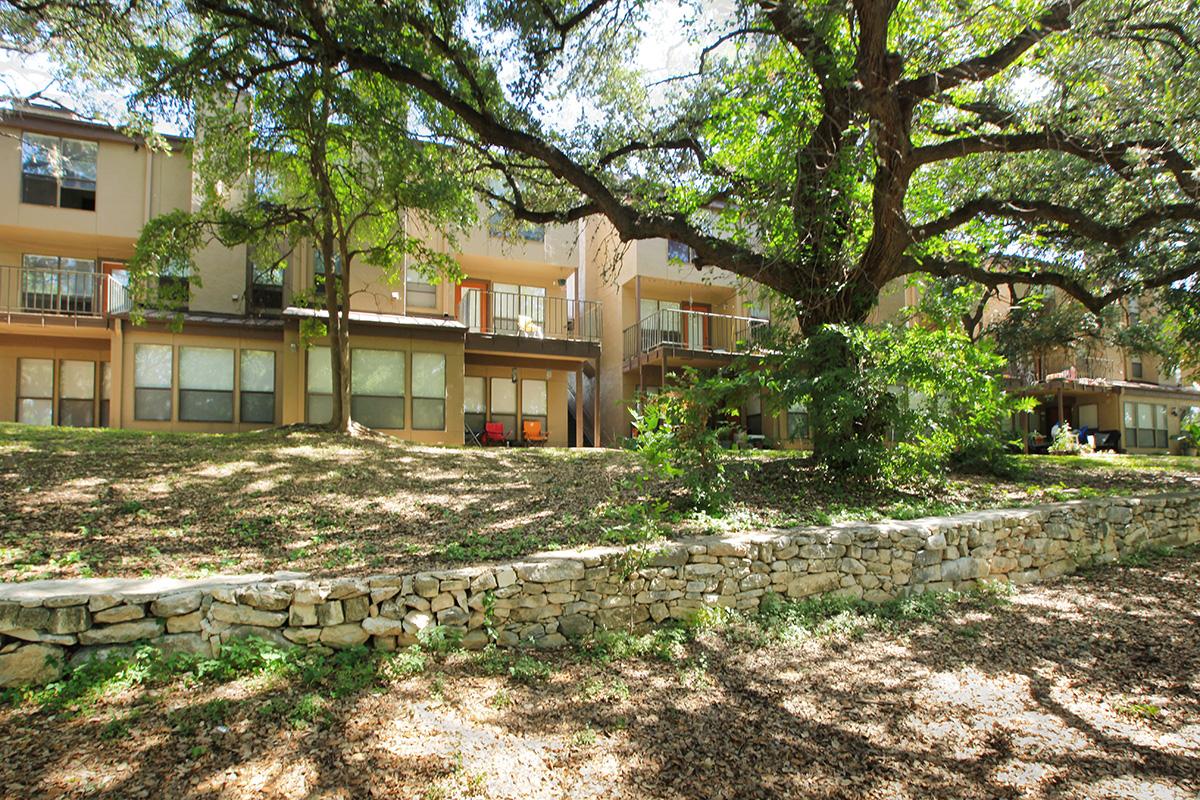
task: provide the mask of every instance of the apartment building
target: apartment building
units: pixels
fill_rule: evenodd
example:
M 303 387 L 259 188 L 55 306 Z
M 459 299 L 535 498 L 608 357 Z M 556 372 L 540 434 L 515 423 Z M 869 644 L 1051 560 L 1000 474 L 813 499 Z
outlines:
M 698 270 L 686 245 L 663 239 L 622 242 L 607 219 L 589 218 L 583 231 L 586 262 L 584 277 L 586 295 L 597 299 L 603 309 L 601 343 L 604 354 L 598 378 L 591 383 L 605 400 L 599 402 L 601 442 L 612 447 L 633 433 L 631 410 L 641 392 L 653 393 L 685 366 L 706 372 L 728 366 L 741 355 L 754 359 L 759 341 L 771 322 L 770 303 L 756 285 L 730 272 L 709 266 Z M 750 442 L 782 447 L 800 446 L 807 435 L 806 415 L 800 406 L 781 412 L 772 411 L 766 397 L 753 397 L 741 411 L 741 426 Z
M 1190 413 L 1200 414 L 1200 382 L 1176 369 L 1169 370 L 1153 355 L 1135 353 L 1107 343 L 1090 342 L 1073 347 L 1048 348 L 1045 352 L 1032 353 L 1008 365 L 1007 376 L 1011 391 L 1037 399 L 1035 410 L 1013 422 L 1028 449 L 1037 450 L 1049 443 L 1055 424 L 1065 420 L 1074 429 L 1110 435 L 1110 444 L 1132 453 L 1180 452 L 1178 440 L 1181 422 Z M 994 320 L 1007 313 L 1013 300 L 1004 294 L 989 304 L 984 318 Z M 1127 323 L 1136 323 L 1141 313 L 1139 298 L 1131 297 L 1122 301 L 1120 312 Z M 1044 302 L 1049 305 L 1075 302 L 1059 290 L 1047 289 Z
M 12 188 L 0 196 L 0 421 L 178 431 L 239 431 L 274 425 L 328 420 L 332 402 L 327 342 L 301 342 L 301 321 L 325 313 L 292 301 L 321 287 L 327 269 L 309 246 L 299 247 L 277 266 L 255 268 L 246 249 L 208 245 L 194 258 L 194 272 L 162 275 L 161 281 L 188 284 L 190 299 L 179 330 L 160 318 L 133 325 L 126 267 L 144 222 L 160 213 L 193 207 L 189 142 L 177 138 L 164 153 L 111 129 L 47 109 L 23 108 L 0 116 L 0 178 Z M 520 444 L 526 422 L 536 423 L 551 445 L 618 445 L 632 433 L 630 410 L 641 392 L 654 392 L 684 366 L 709 371 L 754 353 L 761 334 L 771 322 L 770 305 L 754 284 L 721 269 L 696 269 L 686 247 L 662 239 L 623 243 L 606 220 L 592 217 L 576 226 L 528 227 L 515 235 L 492 225 L 481 208 L 481 223 L 452 248 L 467 278 L 460 284 L 431 284 L 412 271 L 396 286 L 369 265 L 356 265 L 351 279 L 352 415 L 365 424 L 415 442 L 460 444 L 478 442 L 486 423 L 501 426 L 505 440 Z M 1171 450 L 1183 414 L 1200 404 L 1200 389 L 1153 362 L 1111 349 L 1105 352 L 1053 353 L 1009 369 L 1013 388 L 1040 399 L 1037 412 L 1016 424 L 1030 442 L 1047 437 L 1056 421 L 1121 433 L 1121 446 L 1137 453 Z M 807 417 L 802 406 L 774 412 L 765 397 L 748 400 L 740 424 L 751 442 L 792 448 L 806 443 Z M 917 302 L 916 289 L 899 282 L 886 288 L 872 319 L 884 320 Z M 451 245 L 429 231 L 428 242 L 448 253 Z M 990 319 L 1007 311 L 1004 301 L 988 308 Z
M 161 213 L 194 207 L 188 141 L 171 139 L 169 152 L 156 151 L 112 129 L 47 109 L 21 108 L 0 116 L 0 179 L 12 188 L 0 198 L 0 388 L 0 420 L 56 425 L 103 426 L 166 431 L 239 431 L 272 425 L 329 420 L 332 392 L 327 342 L 301 342 L 301 321 L 320 313 L 293 303 L 292 298 L 322 284 L 326 267 L 307 245 L 270 268 L 253 268 L 245 247 L 208 246 L 196 254 L 192 271 L 160 276 L 160 280 L 189 284 L 190 298 L 179 329 L 160 317 L 133 325 L 126 267 L 144 222 Z M 582 431 L 583 414 L 568 423 L 568 387 L 581 384 L 584 370 L 595 375 L 600 354 L 600 304 L 581 297 L 576 226 L 529 229 L 514 237 L 484 223 L 459 242 L 455 254 L 468 278 L 461 285 L 431 284 L 412 271 L 400 285 L 392 285 L 373 267 L 356 264 L 351 277 L 352 414 L 365 424 L 416 442 L 459 444 L 476 440 L 488 422 L 501 424 L 506 440 L 521 443 L 528 423 L 534 423 L 552 446 L 598 439 L 598 431 Z M 449 248 L 431 232 L 434 246 Z

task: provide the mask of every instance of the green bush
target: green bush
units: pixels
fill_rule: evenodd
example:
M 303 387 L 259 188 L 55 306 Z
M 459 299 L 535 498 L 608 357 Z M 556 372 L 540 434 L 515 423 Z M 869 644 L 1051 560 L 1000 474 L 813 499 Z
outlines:
M 808 337 L 785 336 L 773 347 L 775 353 L 758 373 L 778 411 L 797 401 L 807 408 L 815 458 L 837 474 L 896 485 L 909 485 L 943 477 L 950 468 L 995 473 L 1013 472 L 1015 464 L 1005 451 L 1009 443 L 1002 425 L 1016 410 L 1029 407 L 1031 401 L 1012 397 L 1005 393 L 1001 371 L 1004 362 L 987 345 L 971 341 L 962 331 L 948 329 L 930 329 L 918 325 L 826 326 Z
M 738 413 L 737 399 L 745 390 L 745 382 L 722 375 L 702 377 L 693 369 L 685 367 L 674 383 L 652 393 L 644 393 L 638 399 L 637 407 L 631 410 L 635 432 L 632 445 L 652 474 L 681 482 L 691 507 L 708 511 L 719 511 L 728 502 L 728 483 L 725 473 L 725 457 L 721 442 L 733 429 L 731 418 Z

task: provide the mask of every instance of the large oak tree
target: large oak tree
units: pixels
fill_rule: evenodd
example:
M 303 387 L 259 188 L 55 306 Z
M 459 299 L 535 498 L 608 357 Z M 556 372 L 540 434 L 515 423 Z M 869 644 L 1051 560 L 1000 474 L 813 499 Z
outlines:
M 175 48 L 196 54 L 229 40 L 269 42 L 276 57 L 373 73 L 416 90 L 447 112 L 411 119 L 415 129 L 476 150 L 504 180 L 480 185 L 522 221 L 563 222 L 603 213 L 625 240 L 666 236 L 691 246 L 698 266 L 715 265 L 768 285 L 794 301 L 802 328 L 863 319 L 886 282 L 916 271 L 996 285 L 1016 281 L 1058 286 L 1094 312 L 1126 294 L 1172 286 L 1195 291 L 1200 200 L 1200 13 L 1195 0 L 913 0 L 767 0 L 725 3 L 655 3 L 638 0 L 540 0 L 525 2 L 438 0 L 181 0 L 133 3 L 72 0 L 6 0 L 26 38 L 141 24 L 147 31 L 172 26 Z M 687 52 L 679 69 L 651 76 L 637 67 L 656 46 Z

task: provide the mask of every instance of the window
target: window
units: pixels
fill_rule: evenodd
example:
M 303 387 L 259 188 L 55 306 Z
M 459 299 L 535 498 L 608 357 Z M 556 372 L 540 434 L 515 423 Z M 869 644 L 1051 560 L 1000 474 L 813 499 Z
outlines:
M 22 202 L 83 210 L 94 211 L 96 206 L 96 171 L 98 143 L 26 133 L 22 137 Z
M 111 423 L 110 408 L 112 385 L 112 371 L 110 362 L 105 361 L 100 363 L 101 381 L 100 422 L 101 427 L 108 427 Z
M 496 207 L 493 200 L 493 210 L 488 219 L 488 230 L 490 236 L 500 238 L 508 236 L 512 230 L 512 222 L 503 211 Z M 521 221 L 515 221 L 516 235 L 528 241 L 544 242 L 545 234 L 545 225 Z
M 1147 403 L 1125 402 L 1124 407 L 1125 447 L 1168 449 L 1167 406 Z
M 259 254 L 252 249 L 248 253 L 248 266 L 250 274 L 250 307 L 256 310 L 282 310 L 283 300 L 284 271 L 288 261 L 272 253 Z
M 233 422 L 234 350 L 230 349 L 186 346 L 179 348 L 179 374 L 180 400 L 179 419 L 187 421 Z
M 19 362 L 18 403 L 18 421 L 27 424 L 48 426 L 53 424 L 53 377 L 54 362 L 50 359 L 29 359 L 21 358 Z
M 351 416 L 368 427 L 398 429 L 405 427 L 405 352 L 356 348 L 351 351 Z
M 548 422 L 547 413 L 547 381 L 526 379 L 521 381 L 521 408 L 523 421 L 537 421 L 541 423 L 541 428 L 544 433 L 547 429 Z
M 325 282 L 324 278 L 326 272 L 325 265 L 322 253 L 318 250 L 314 249 L 313 253 L 314 275 L 314 288 L 316 292 L 324 293 Z M 342 263 L 340 253 L 336 252 L 333 255 L 334 274 L 339 276 L 342 272 Z
M 538 334 L 545 328 L 545 305 L 547 291 L 545 287 L 498 283 L 493 283 L 492 314 L 496 332 L 511 334 Z
M 413 395 L 412 406 L 413 428 L 417 430 L 445 430 L 445 381 L 446 359 L 444 354 L 413 352 L 412 357 L 412 391 Z
M 96 306 L 95 290 L 97 286 L 95 262 L 91 260 L 27 254 L 22 258 L 22 304 L 24 309 L 50 312 L 91 314 Z
M 466 429 L 473 432 L 477 435 L 483 431 L 486 418 L 485 378 L 475 376 L 465 376 L 464 381 L 464 425 Z
M 794 440 L 810 438 L 809 421 L 808 414 L 805 405 L 798 403 L 789 406 L 787 417 L 787 428 L 788 438 Z
M 309 424 L 327 424 L 332 418 L 332 394 L 331 351 L 329 347 L 314 346 L 308 349 L 306 367 L 306 417 Z
M 244 423 L 273 423 L 275 419 L 275 352 L 268 350 L 253 350 L 245 349 L 240 352 L 239 389 L 239 420 Z
M 491 406 L 490 421 L 504 424 L 506 438 L 513 438 L 516 430 L 516 416 L 517 404 L 516 391 L 517 387 L 515 382 L 508 378 L 491 378 Z
M 432 283 L 419 273 L 409 269 L 406 273 L 406 294 L 408 306 L 422 308 L 437 308 L 437 297 L 436 288 Z
M 525 240 L 530 241 L 543 242 L 545 237 L 545 226 L 541 224 L 522 222 L 519 227 L 518 231 L 518 235 Z
M 678 241 L 667 239 L 667 256 L 669 261 L 687 264 L 693 263 L 694 258 L 694 253 L 688 245 Z
M 159 273 L 159 300 L 169 307 L 181 310 L 186 310 L 190 299 L 190 285 L 191 263 L 186 261 L 173 261 L 162 266 Z
M 763 429 L 762 402 L 761 397 L 756 394 L 747 399 L 745 415 L 746 425 L 746 430 L 749 435 L 759 436 L 763 435 Z
M 151 344 L 140 344 L 135 346 L 134 385 L 134 416 L 135 420 L 170 421 L 172 417 L 172 396 L 173 354 L 171 345 Z
M 1142 379 L 1144 374 L 1143 363 L 1140 358 L 1131 359 L 1130 366 L 1130 371 L 1132 379 Z
M 91 361 L 63 360 L 60 364 L 59 413 L 59 424 L 67 426 L 90 427 L 95 426 L 95 389 L 96 363 Z

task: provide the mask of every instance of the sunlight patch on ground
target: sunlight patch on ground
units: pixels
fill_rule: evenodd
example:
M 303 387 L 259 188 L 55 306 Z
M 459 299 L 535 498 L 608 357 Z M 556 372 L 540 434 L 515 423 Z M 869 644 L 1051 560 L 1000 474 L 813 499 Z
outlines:
M 1135 798 L 1139 800 L 1195 800 L 1195 795 L 1180 788 L 1170 786 L 1158 781 L 1153 781 L 1134 775 L 1123 776 L 1105 779 L 1095 784 L 1078 787 L 1084 798 L 1105 798 Z

